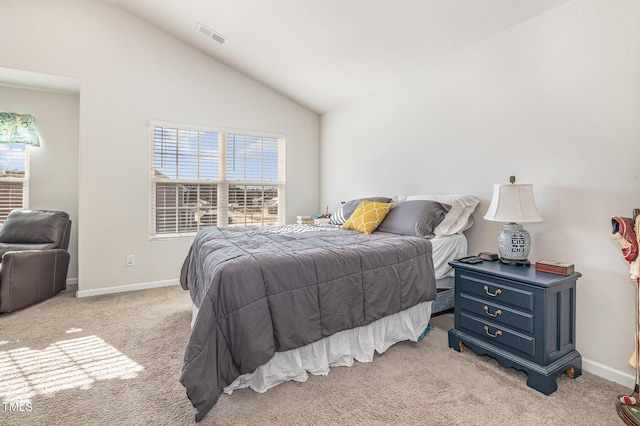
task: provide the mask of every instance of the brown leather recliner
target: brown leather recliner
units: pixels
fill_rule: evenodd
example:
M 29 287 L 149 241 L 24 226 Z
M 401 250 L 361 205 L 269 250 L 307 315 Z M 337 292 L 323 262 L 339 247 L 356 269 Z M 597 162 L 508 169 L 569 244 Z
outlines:
M 67 212 L 39 210 L 15 210 L 10 212 L 5 222 L 0 229 L 0 314 L 12 312 L 50 298 L 66 288 L 66 281 L 70 257 L 68 250 L 71 227 L 71 221 Z

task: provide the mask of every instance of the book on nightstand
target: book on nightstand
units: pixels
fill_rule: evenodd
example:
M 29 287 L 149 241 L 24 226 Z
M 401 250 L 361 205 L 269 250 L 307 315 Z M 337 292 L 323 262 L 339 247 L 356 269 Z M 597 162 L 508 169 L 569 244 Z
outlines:
M 572 264 L 562 262 L 546 260 L 540 260 L 535 263 L 535 267 L 536 271 L 551 273 L 561 275 L 569 275 L 574 273 L 574 265 Z
M 302 215 L 296 217 L 297 221 L 297 224 L 312 224 L 314 223 L 314 219 L 309 215 Z

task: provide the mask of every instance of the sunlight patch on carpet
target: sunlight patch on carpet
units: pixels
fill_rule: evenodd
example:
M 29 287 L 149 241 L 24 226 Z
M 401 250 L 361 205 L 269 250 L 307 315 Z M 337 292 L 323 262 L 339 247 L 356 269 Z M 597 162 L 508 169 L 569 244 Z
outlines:
M 37 395 L 48 395 L 65 389 L 80 388 L 87 389 L 96 381 L 102 380 L 134 378 L 145 369 L 97 336 L 87 336 L 54 343 L 43 350 L 33 350 L 27 347 L 13 349 L 6 351 L 0 351 L 0 400 L 26 400 Z

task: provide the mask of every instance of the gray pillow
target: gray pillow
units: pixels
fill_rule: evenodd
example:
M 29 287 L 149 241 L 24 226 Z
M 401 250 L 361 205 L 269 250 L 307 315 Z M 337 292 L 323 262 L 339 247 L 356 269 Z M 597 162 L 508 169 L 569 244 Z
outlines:
M 391 202 L 391 198 L 385 197 L 366 197 L 347 201 L 332 215 L 329 221 L 329 224 L 336 225 L 340 225 L 344 224 L 347 219 L 351 216 L 359 204 L 363 201 L 380 202 L 387 203 Z
M 409 200 L 395 203 L 383 221 L 379 226 L 376 231 L 392 233 L 401 235 L 423 237 L 430 238 L 434 236 L 434 230 L 444 219 L 447 212 L 451 209 L 451 205 L 429 200 Z

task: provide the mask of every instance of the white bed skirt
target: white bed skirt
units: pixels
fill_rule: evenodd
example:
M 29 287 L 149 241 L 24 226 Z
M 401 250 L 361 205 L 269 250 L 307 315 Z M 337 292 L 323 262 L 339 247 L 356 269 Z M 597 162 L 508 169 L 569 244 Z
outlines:
M 234 390 L 248 387 L 261 393 L 285 381 L 306 382 L 309 373 L 316 375 L 328 375 L 330 367 L 341 366 L 351 366 L 355 360 L 362 362 L 372 362 L 375 351 L 382 353 L 395 343 L 406 340 L 417 341 L 428 325 L 431 315 L 432 301 L 428 301 L 403 311 L 378 320 L 368 325 L 342 331 L 302 347 L 284 352 L 277 352 L 271 360 L 259 367 L 253 373 L 243 374 L 223 390 L 230 395 Z M 194 319 L 197 312 L 194 306 Z

